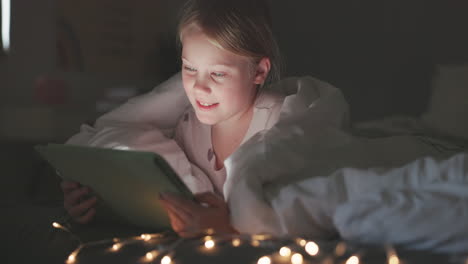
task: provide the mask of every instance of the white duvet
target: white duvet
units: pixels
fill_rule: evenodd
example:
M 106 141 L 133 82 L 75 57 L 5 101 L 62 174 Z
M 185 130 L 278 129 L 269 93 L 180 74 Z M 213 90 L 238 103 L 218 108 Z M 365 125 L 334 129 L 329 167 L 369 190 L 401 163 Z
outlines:
M 272 88 L 287 93 L 278 123 L 272 129 L 258 133 L 243 145 L 226 161 L 227 179 L 224 189 L 224 195 L 230 206 L 232 223 L 240 232 L 253 233 L 267 232 L 275 235 L 297 235 L 319 239 L 332 237 L 338 234 L 343 238 L 358 242 L 384 244 L 388 243 L 404 245 L 411 248 L 430 249 L 446 252 L 459 252 L 468 249 L 468 156 L 452 143 L 427 136 L 423 133 L 414 134 L 402 133 L 391 136 L 371 138 L 353 135 L 348 128 L 348 106 L 340 91 L 332 86 L 311 77 L 285 79 Z M 180 75 L 176 75 L 147 94 L 133 99 L 122 106 L 98 119 L 94 127 L 83 125 L 80 132 L 69 140 L 69 144 L 84 144 L 107 147 L 142 149 L 158 152 L 164 156 L 194 192 L 209 190 L 208 182 L 203 174 L 187 160 L 175 142 L 170 139 L 172 131 L 179 117 L 189 104 L 182 87 Z

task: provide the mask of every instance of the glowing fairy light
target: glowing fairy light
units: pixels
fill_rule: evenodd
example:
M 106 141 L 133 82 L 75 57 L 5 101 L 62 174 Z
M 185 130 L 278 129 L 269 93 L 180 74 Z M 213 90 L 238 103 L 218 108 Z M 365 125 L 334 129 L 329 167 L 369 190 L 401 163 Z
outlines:
M 242 241 L 238 238 L 236 238 L 232 240 L 232 244 L 235 248 L 236 247 L 240 246 L 241 242 Z
M 141 236 L 141 240 L 142 239 L 146 241 L 147 241 L 151 240 L 151 235 L 147 234 L 141 234 L 140 238 Z
M 287 247 L 281 247 L 279 253 L 281 256 L 285 257 L 289 257 L 291 254 L 291 249 Z
M 168 256 L 164 256 L 161 260 L 161 264 L 170 264 L 172 263 L 172 259 Z
M 76 260 L 76 254 L 72 254 L 74 253 L 70 254 L 67 260 L 67 263 L 74 263 Z
M 122 244 L 120 243 L 117 243 L 113 244 L 113 245 L 111 249 L 113 251 L 118 251 L 122 246 Z
M 304 247 L 306 245 L 307 241 L 303 239 L 298 239 L 297 242 L 301 247 Z
M 391 254 L 388 259 L 388 264 L 400 264 L 400 261 L 397 255 L 393 254 Z
M 258 260 L 257 264 L 271 264 L 271 260 L 268 256 L 264 256 L 262 257 Z
M 354 255 L 350 257 L 346 262 L 346 264 L 359 264 L 360 262 L 358 257 Z
M 252 234 L 252 239 L 254 240 L 258 240 L 262 241 L 266 240 L 271 237 L 271 235 L 263 234 L 254 234 L 253 236 Z
M 259 247 L 260 245 L 260 241 L 255 239 L 256 240 L 252 240 L 251 243 L 251 245 L 255 247 Z
M 306 243 L 305 248 L 305 250 L 308 254 L 312 256 L 316 256 L 318 254 L 319 250 L 319 246 L 314 242 L 310 241 L 311 242 Z
M 390 264 L 400 264 L 400 261 L 393 247 L 389 245 L 387 247 L 386 245 L 388 260 L 387 258 L 387 263 Z
M 68 256 L 66 263 L 68 264 L 72 264 L 76 262 L 76 260 L 77 256 L 80 251 L 82 247 L 83 246 L 80 246 Z
M 154 259 L 154 256 L 152 252 L 147 252 L 145 258 L 146 256 L 146 259 L 150 261 Z
M 214 248 L 215 244 L 216 243 L 212 240 L 207 240 L 204 244 L 207 249 L 211 249 Z
M 339 242 L 341 243 L 338 243 L 335 249 L 335 254 L 338 256 L 343 256 L 346 252 L 346 244 L 343 242 Z
M 301 254 L 297 253 L 296 253 L 292 255 L 291 259 L 291 263 L 294 264 L 302 264 L 303 262 L 303 256 Z
M 67 232 L 71 233 L 70 230 L 65 227 L 57 222 L 53 222 L 52 225 L 54 228 L 63 230 Z
M 149 251 L 151 252 L 147 252 L 145 256 L 148 261 L 150 261 L 154 260 L 154 258 L 158 255 L 157 251 Z

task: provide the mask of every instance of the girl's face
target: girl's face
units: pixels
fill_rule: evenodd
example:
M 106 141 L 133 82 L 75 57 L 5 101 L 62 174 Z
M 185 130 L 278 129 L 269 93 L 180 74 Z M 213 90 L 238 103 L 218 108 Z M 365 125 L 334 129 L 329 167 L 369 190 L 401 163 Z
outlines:
M 252 109 L 256 94 L 257 84 L 264 81 L 256 76 L 256 70 L 249 58 L 240 56 L 220 48 L 211 43 L 205 34 L 198 27 L 190 27 L 184 31 L 182 42 L 182 76 L 184 88 L 200 122 L 210 125 L 214 125 L 239 120 Z

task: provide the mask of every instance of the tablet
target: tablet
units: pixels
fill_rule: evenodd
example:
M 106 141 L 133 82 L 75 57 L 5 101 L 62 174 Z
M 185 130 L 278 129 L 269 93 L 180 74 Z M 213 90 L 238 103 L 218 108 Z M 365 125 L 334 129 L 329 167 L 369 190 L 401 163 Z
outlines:
M 137 226 L 160 230 L 170 228 L 170 222 L 165 210 L 159 202 L 159 192 L 170 192 L 179 194 L 192 200 L 193 195 L 171 167 L 161 156 L 156 153 L 130 150 L 124 150 L 60 144 L 36 145 L 35 150 L 56 170 L 58 175 L 64 179 L 75 181 L 92 188 L 97 195 L 102 206 L 98 207 L 96 217 L 103 211 L 113 212 L 107 217 L 113 218 L 113 214 L 121 219 L 108 219 L 106 220 L 119 222 L 122 220 Z M 102 212 L 99 219 L 105 220 L 106 216 L 102 217 Z

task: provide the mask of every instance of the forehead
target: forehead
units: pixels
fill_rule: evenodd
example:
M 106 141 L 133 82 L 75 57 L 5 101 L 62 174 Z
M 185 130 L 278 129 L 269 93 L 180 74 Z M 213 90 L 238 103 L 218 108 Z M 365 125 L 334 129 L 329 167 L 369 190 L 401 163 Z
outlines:
M 184 30 L 181 35 L 182 49 L 182 58 L 187 60 L 192 63 L 208 64 L 212 65 L 217 64 L 232 66 L 249 63 L 250 59 L 246 57 L 235 54 L 221 47 L 214 41 L 208 37 L 206 35 L 199 27 L 194 26 L 190 26 Z

